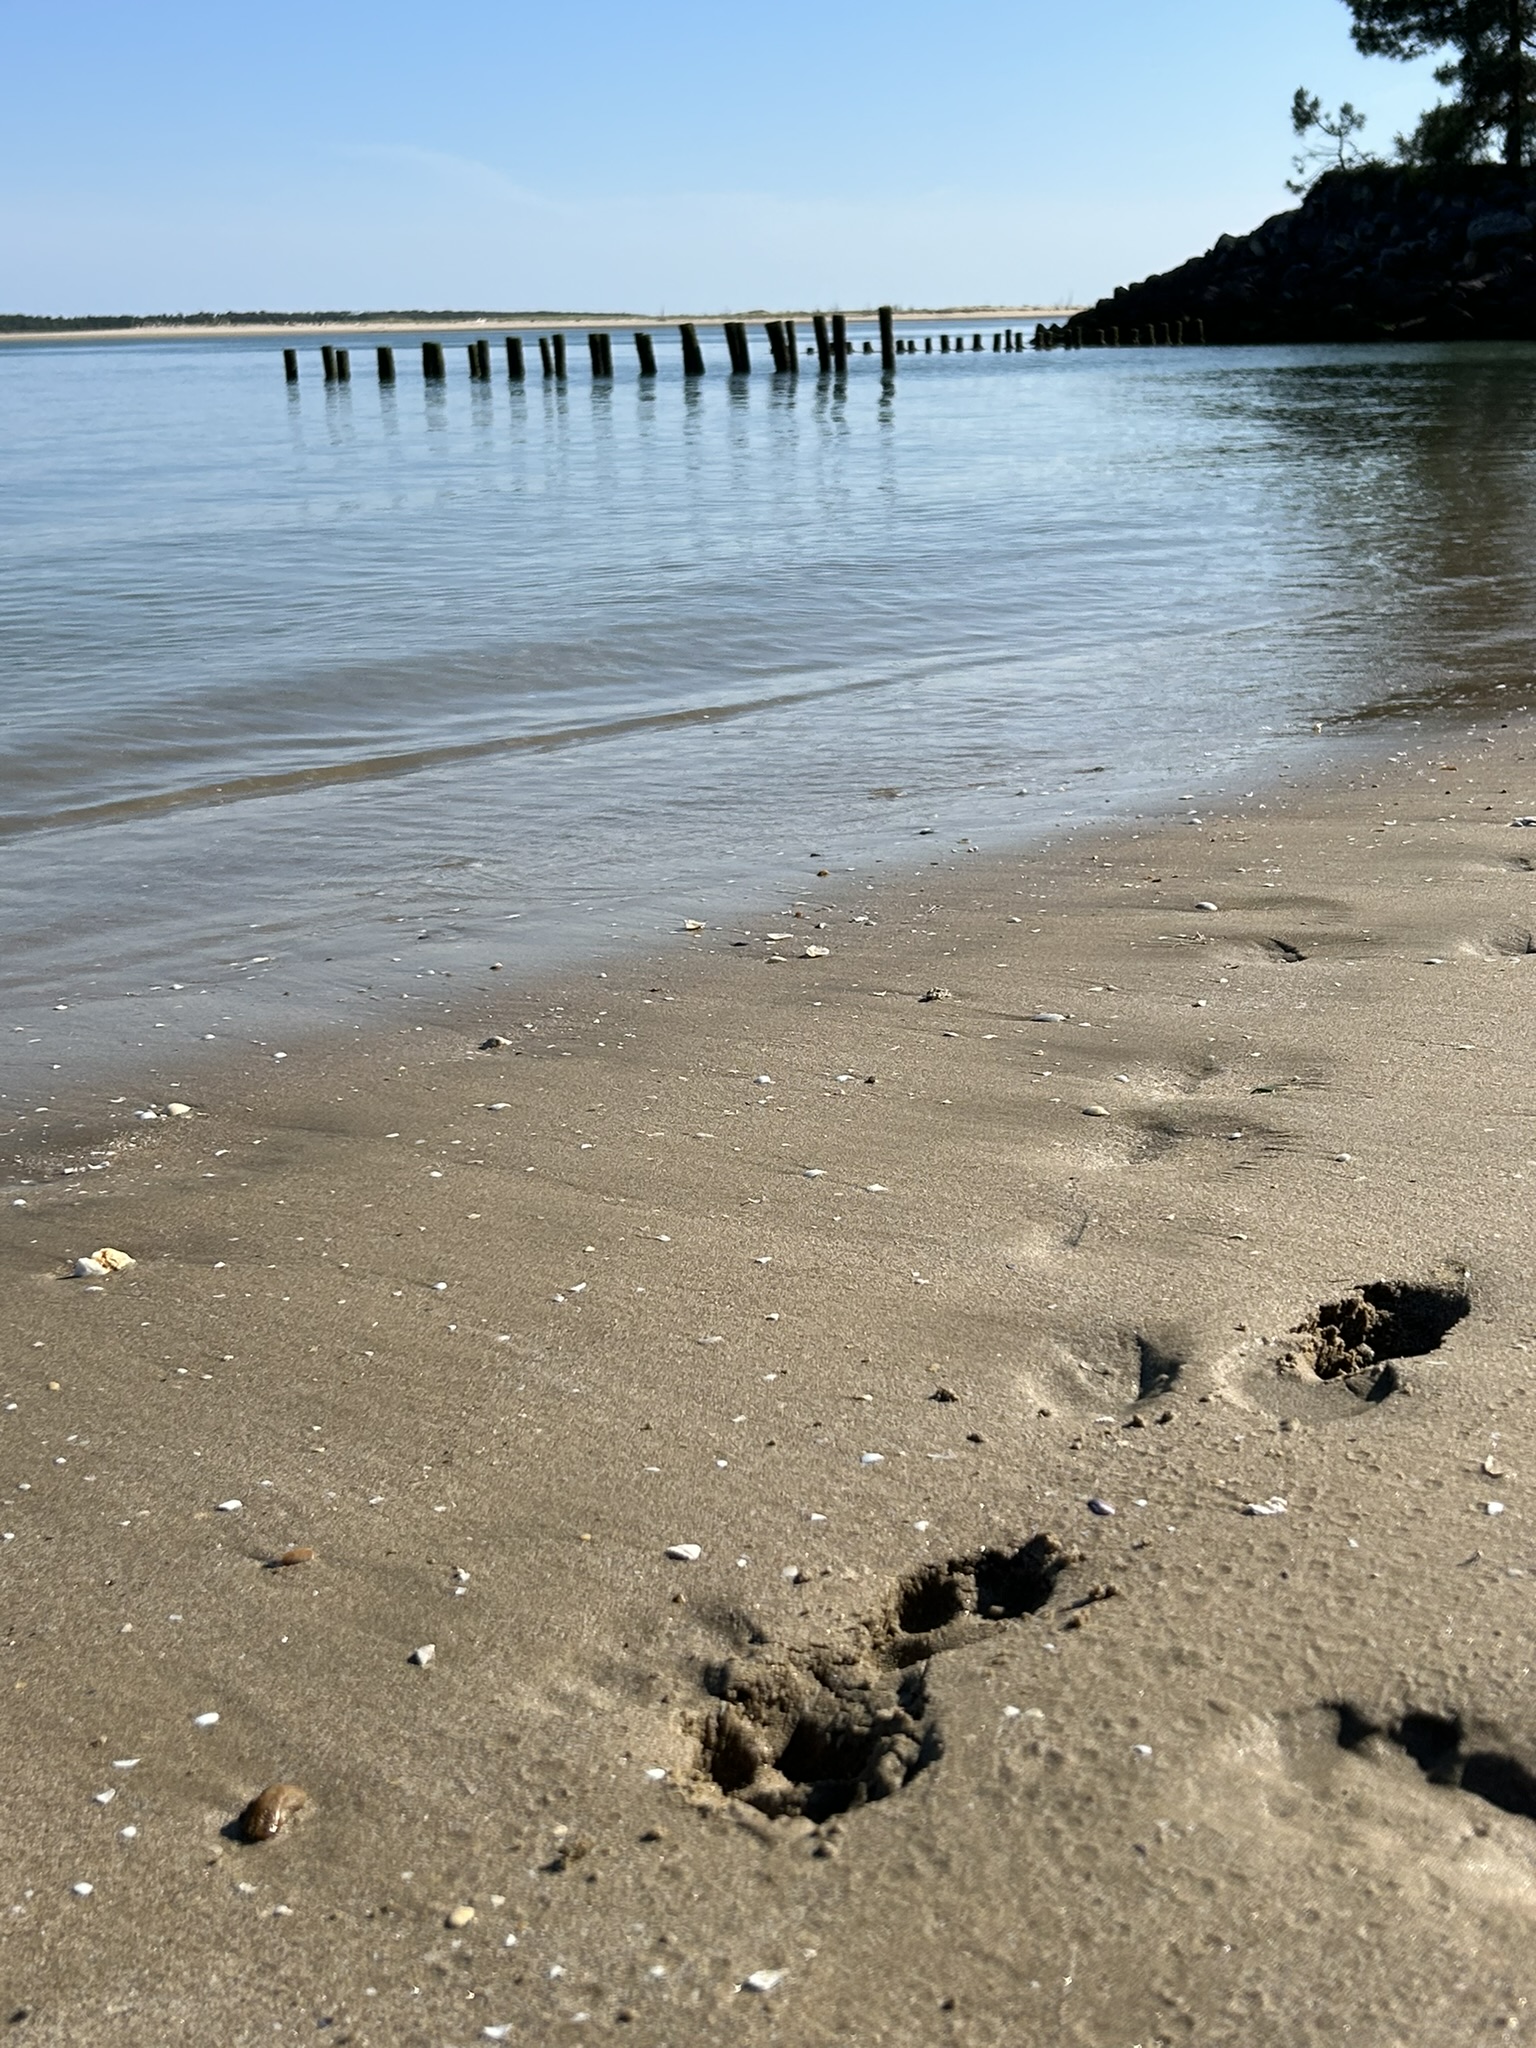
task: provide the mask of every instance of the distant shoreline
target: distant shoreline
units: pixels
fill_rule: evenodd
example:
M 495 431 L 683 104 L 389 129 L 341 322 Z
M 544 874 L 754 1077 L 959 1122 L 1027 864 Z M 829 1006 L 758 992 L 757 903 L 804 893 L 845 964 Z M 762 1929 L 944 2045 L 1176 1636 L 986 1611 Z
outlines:
M 98 316 L 104 324 L 80 325 L 44 321 L 23 327 L 7 327 L 0 315 L 0 343 L 57 340 L 203 339 L 224 336 L 464 332 L 491 328 L 528 331 L 558 327 L 581 330 L 612 326 L 675 327 L 686 320 L 701 326 L 717 326 L 728 319 L 764 320 L 782 318 L 810 322 L 813 311 L 755 309 L 746 313 L 721 312 L 648 315 L 629 312 L 597 313 L 550 312 L 422 314 L 385 311 L 376 315 L 268 314 L 245 317 L 210 316 L 185 319 L 156 316 L 134 321 L 116 316 Z M 1058 306 L 975 306 L 897 309 L 896 321 L 1010 320 L 1056 319 L 1070 316 L 1078 308 Z M 877 308 L 846 310 L 845 317 L 853 322 L 874 320 Z

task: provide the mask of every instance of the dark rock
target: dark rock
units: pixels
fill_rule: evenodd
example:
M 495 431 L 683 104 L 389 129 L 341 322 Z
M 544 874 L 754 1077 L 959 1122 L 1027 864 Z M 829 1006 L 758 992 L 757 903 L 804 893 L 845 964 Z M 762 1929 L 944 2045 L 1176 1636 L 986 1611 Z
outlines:
M 1123 344 L 1135 332 L 1143 344 L 1184 322 L 1185 338 L 1227 343 L 1536 338 L 1536 181 L 1492 163 L 1435 172 L 1379 165 L 1329 173 L 1311 189 L 1300 207 L 1266 221 L 1247 236 L 1221 235 L 1210 250 L 1169 272 L 1124 287 L 1046 335 L 1046 344 L 1096 345 L 1096 330 L 1118 330 Z

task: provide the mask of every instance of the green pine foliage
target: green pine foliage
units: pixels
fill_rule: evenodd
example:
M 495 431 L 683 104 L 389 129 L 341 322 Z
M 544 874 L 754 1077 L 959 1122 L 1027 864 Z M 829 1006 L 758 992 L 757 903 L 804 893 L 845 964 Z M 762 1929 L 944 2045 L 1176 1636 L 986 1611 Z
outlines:
M 1410 135 L 1397 137 L 1398 154 L 1407 162 L 1427 166 L 1469 164 L 1497 156 L 1512 171 L 1527 168 L 1536 149 L 1536 0 L 1345 0 L 1353 17 L 1352 38 L 1361 53 L 1406 60 L 1444 53 L 1434 75 L 1451 97 L 1426 111 Z

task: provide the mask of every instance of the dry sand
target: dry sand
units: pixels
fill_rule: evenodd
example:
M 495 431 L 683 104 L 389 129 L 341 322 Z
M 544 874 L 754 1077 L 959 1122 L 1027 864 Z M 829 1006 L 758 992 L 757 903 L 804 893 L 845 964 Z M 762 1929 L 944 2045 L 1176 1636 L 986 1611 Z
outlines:
M 680 313 L 653 315 L 630 313 L 566 313 L 489 315 L 475 318 L 384 317 L 295 322 L 157 323 L 150 320 L 131 328 L 91 328 L 0 333 L 0 342 L 200 340 L 237 336 L 308 337 L 347 334 L 428 335 L 459 332 L 479 334 L 491 329 L 510 332 L 673 327 L 686 320 L 710 328 L 739 317 L 757 323 L 774 318 L 788 318 L 809 324 L 813 316 L 808 310 L 775 313 L 761 310 L 746 313 Z M 1082 309 L 1076 306 L 901 308 L 896 315 L 898 325 L 916 320 L 946 322 L 963 321 L 1056 320 Z M 867 321 L 876 318 L 876 308 L 847 311 L 848 320 Z
M 49 1132 L 3 1225 L 4 1764 L 0 1790 L 0 2014 L 16 2044 L 537 2042 L 611 2034 L 664 2048 L 711 2042 L 1418 2048 L 1535 2033 L 1536 1737 L 1529 1640 L 1536 1573 L 1531 1055 L 1536 869 L 1532 727 L 1493 720 L 1232 812 L 987 863 L 950 850 L 906 877 L 806 873 L 801 903 L 531 992 L 495 975 L 452 1016 L 226 1068 L 181 1120 Z M 1291 1332 L 1373 1281 L 1407 1284 L 1370 1333 L 1397 1364 Z M 231 1838 L 245 1802 L 279 1779 L 305 1787 L 310 1805 L 272 1841 Z M 67 1262 L 107 1244 L 138 1260 L 94 1291 Z

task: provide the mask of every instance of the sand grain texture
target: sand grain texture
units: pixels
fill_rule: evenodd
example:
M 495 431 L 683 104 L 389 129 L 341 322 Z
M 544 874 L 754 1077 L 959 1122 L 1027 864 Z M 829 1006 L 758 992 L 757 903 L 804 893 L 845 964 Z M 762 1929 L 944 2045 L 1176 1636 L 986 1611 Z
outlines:
M 97 1132 L 61 1124 L 15 1151 L 26 1207 L 3 1210 L 4 1765 L 0 1765 L 0 1985 L 16 2043 L 463 2043 L 615 2032 L 635 2042 L 1074 2044 L 1452 2044 L 1527 2031 L 1536 1882 L 1536 1710 L 1531 1701 L 1535 1117 L 1530 1098 L 1536 839 L 1508 822 L 1536 810 L 1529 727 L 1482 725 L 1304 791 L 1282 789 L 1186 824 L 880 878 L 807 875 L 804 899 L 654 956 L 571 971 L 555 989 L 488 988 L 448 1024 L 226 1068 L 188 1120 L 115 1128 L 109 1173 L 65 1177 Z M 1385 1357 L 1413 1317 L 1316 1314 L 1380 1280 L 1430 1290 L 1450 1319 L 1426 1355 Z M 274 1781 L 309 1790 L 302 1826 L 246 1844 L 239 1816 Z M 62 1275 L 101 1244 L 137 1260 L 93 1290 Z

